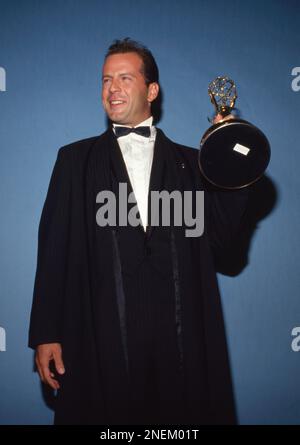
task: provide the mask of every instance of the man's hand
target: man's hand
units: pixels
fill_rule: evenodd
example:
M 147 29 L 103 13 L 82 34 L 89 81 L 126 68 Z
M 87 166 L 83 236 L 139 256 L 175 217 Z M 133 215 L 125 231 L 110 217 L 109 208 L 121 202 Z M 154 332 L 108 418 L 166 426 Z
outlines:
M 65 371 L 64 364 L 62 358 L 62 349 L 60 343 L 50 343 L 48 344 L 42 344 L 37 346 L 36 351 L 36 355 L 35 359 L 39 374 L 42 382 L 48 384 L 52 388 L 56 390 L 60 388 L 58 381 L 54 379 L 54 373 L 51 372 L 49 366 L 51 360 L 54 360 L 55 368 L 58 374 L 62 375 Z
M 235 117 L 233 114 L 229 114 L 224 117 L 221 113 L 219 113 L 214 117 L 213 122 L 213 124 L 215 124 L 221 121 L 226 121 L 232 119 L 236 118 Z

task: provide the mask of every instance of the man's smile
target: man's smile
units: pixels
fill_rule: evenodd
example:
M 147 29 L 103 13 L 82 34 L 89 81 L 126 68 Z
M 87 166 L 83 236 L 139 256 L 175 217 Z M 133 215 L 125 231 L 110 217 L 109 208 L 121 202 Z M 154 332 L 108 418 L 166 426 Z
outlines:
M 120 107 L 125 104 L 126 104 L 126 101 L 125 100 L 117 99 L 110 99 L 109 102 L 110 106 L 112 109 L 116 109 Z

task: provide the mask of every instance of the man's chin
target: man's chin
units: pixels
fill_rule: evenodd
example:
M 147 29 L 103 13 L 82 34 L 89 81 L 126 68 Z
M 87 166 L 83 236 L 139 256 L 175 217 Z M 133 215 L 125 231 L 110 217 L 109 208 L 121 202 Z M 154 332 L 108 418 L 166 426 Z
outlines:
M 121 125 L 125 125 L 125 118 L 121 116 L 114 113 L 110 114 L 108 114 L 108 118 L 114 123 Z

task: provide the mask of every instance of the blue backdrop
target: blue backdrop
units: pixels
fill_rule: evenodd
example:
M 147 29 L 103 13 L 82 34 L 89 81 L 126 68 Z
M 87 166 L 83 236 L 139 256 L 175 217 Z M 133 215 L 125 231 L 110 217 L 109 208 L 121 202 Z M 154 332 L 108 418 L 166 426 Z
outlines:
M 300 157 L 299 141 L 300 67 L 300 4 L 298 0 L 138 0 L 42 0 L 0 0 L 0 203 L 1 207 L 0 236 L 0 424 L 52 424 L 53 413 L 44 403 L 37 375 L 33 371 L 33 352 L 27 348 L 27 334 L 36 262 L 38 222 L 58 148 L 67 143 L 104 132 L 106 123 L 100 100 L 100 83 L 103 55 L 112 40 L 129 36 L 146 44 L 153 52 L 159 65 L 163 92 L 163 115 L 159 125 L 172 140 L 198 148 L 200 138 L 208 126 L 207 117 L 213 111 L 207 93 L 207 85 L 216 75 L 227 74 L 236 81 L 239 97 L 237 104 L 244 118 L 259 126 L 269 138 L 272 148 L 272 159 L 267 173 L 277 198 L 257 227 L 250 246 L 249 263 L 236 277 L 219 276 L 238 416 L 241 424 L 278 424 L 300 423 L 300 355 L 296 337 L 292 348 L 292 329 L 300 325 L 299 271 Z

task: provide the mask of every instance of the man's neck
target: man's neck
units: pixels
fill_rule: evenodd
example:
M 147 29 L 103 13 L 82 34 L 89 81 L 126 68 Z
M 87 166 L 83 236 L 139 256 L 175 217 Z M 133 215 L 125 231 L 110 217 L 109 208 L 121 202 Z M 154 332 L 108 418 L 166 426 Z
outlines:
M 144 120 L 138 124 L 136 125 L 127 125 L 123 124 L 113 123 L 113 126 L 133 127 L 133 128 L 141 126 L 149 126 L 151 127 L 153 123 L 153 116 L 149 116 L 146 120 Z

